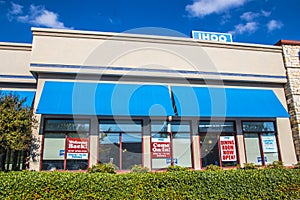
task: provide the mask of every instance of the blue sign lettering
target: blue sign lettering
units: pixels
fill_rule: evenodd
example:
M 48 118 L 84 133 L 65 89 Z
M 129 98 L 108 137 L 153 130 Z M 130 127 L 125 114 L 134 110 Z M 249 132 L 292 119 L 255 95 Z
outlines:
M 232 35 L 228 33 L 224 33 L 210 32 L 196 31 L 192 31 L 192 38 L 194 39 L 208 41 L 225 42 L 232 42 Z
M 166 160 L 166 164 L 169 165 L 171 164 L 171 158 L 167 158 Z M 174 164 L 178 164 L 178 158 L 173 158 L 173 160 Z

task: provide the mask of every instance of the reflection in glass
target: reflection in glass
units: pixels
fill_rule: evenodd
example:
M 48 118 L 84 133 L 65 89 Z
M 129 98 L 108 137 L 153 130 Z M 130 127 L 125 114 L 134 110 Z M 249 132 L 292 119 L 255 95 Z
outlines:
M 45 123 L 45 130 L 48 131 L 87 131 L 88 133 L 89 129 L 89 120 L 46 120 Z
M 212 121 L 201 121 L 199 124 L 199 131 L 202 132 L 234 132 L 234 123 L 232 122 L 227 122 L 229 121 L 224 122 Z
M 122 169 L 125 170 L 129 170 L 133 165 L 137 165 L 142 163 L 142 139 L 140 134 L 136 134 L 124 133 L 122 135 Z
M 243 122 L 243 131 L 248 132 L 261 132 L 274 131 L 275 127 L 274 129 L 274 123 L 272 122 Z
M 110 162 L 114 164 L 120 169 L 120 140 L 119 142 L 120 134 L 118 133 L 107 133 L 105 137 L 100 140 L 99 151 L 99 162 L 102 163 L 108 163 Z
M 124 121 L 120 120 L 116 122 L 111 120 L 100 120 L 99 147 L 99 163 L 107 163 L 111 162 L 116 165 L 118 169 L 123 170 L 129 170 L 133 165 L 137 164 L 142 164 L 142 125 L 140 121 Z

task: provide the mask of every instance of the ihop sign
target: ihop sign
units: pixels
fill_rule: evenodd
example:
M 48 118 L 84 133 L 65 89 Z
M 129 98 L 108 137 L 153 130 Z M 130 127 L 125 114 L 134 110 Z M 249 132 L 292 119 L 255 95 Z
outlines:
M 224 42 L 232 42 L 232 35 L 228 33 L 222 33 L 212 32 L 196 31 L 192 31 L 192 38 L 194 39 L 207 41 Z

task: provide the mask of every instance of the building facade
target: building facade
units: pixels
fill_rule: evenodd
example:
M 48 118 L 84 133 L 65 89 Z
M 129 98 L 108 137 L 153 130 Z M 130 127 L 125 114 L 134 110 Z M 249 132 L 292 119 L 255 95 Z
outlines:
M 169 165 L 178 165 L 200 170 L 211 164 L 227 167 L 233 167 L 247 163 L 266 165 L 280 159 L 287 167 L 297 163 L 284 90 L 284 86 L 288 81 L 283 63 L 281 47 L 263 45 L 199 41 L 187 38 L 82 31 L 33 28 L 33 43 L 27 46 L 27 60 L 14 66 L 23 69 L 26 76 L 32 76 L 30 84 L 35 86 L 34 110 L 40 126 L 32 133 L 40 142 L 39 157 L 31 162 L 30 168 L 36 170 L 75 170 L 84 169 L 97 163 L 113 162 L 119 170 L 129 170 L 134 165 L 139 164 L 154 170 L 164 169 Z M 15 55 L 3 56 L 8 61 L 1 66 L 11 65 L 10 60 L 16 59 Z M 16 79 L 9 79 L 9 84 L 13 84 Z M 3 77 L 8 72 L 2 71 Z M 12 68 L 12 72 L 19 71 Z M 12 49 L 13 54 L 17 52 Z

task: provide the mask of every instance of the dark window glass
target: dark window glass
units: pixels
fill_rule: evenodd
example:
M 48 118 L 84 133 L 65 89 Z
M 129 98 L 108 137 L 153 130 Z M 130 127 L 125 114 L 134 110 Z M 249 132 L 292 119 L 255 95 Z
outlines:
M 88 132 L 89 130 L 89 120 L 46 120 L 45 123 L 45 130 L 48 131 L 84 131 Z
M 220 160 L 218 146 L 218 139 L 219 135 L 215 134 L 201 134 L 200 138 L 201 150 L 202 163 L 202 167 L 205 167 L 211 164 L 215 165 L 220 166 Z
M 246 132 L 264 132 L 273 131 L 275 130 L 274 125 L 274 123 L 272 122 L 243 122 L 243 131 Z
M 141 121 L 128 121 L 120 120 L 116 121 L 108 120 L 100 120 L 100 124 L 99 143 L 99 163 L 107 163 L 111 162 L 116 165 L 118 169 L 123 170 L 128 170 L 134 165 L 142 164 L 142 126 Z
M 234 123 L 232 122 L 221 122 L 205 121 L 201 121 L 199 124 L 199 131 L 202 132 L 234 132 Z
M 217 121 L 200 121 L 199 124 L 200 139 L 201 151 L 201 155 L 202 167 L 205 167 L 211 164 L 224 167 L 229 166 L 235 166 L 238 164 L 236 144 L 234 130 L 235 132 L 234 122 L 226 121 L 227 122 Z

